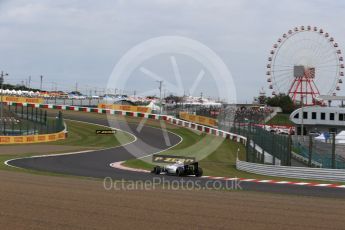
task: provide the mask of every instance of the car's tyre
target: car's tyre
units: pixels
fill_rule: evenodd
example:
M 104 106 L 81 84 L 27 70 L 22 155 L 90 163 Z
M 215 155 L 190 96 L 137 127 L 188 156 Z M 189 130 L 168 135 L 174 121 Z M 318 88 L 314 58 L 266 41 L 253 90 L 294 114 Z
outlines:
M 181 167 L 180 167 L 176 169 L 176 175 L 180 177 L 181 176 L 183 176 L 183 171 L 185 170 Z
M 158 174 L 162 173 L 160 172 L 162 171 L 160 166 L 156 166 L 155 168 L 154 166 L 154 173 L 158 175 Z
M 203 169 L 199 167 L 198 168 L 195 174 L 196 177 L 201 177 L 203 174 Z

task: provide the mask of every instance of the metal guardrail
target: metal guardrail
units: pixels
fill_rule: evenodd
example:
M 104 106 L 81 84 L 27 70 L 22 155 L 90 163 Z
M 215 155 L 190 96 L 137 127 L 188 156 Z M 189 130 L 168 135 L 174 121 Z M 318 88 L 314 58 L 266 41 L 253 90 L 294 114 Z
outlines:
M 339 169 L 312 168 L 300 167 L 281 166 L 275 165 L 270 165 L 254 163 L 246 162 L 238 160 L 236 162 L 236 169 L 252 173 L 269 176 L 283 177 L 303 179 L 316 180 L 332 181 L 345 182 L 345 170 Z

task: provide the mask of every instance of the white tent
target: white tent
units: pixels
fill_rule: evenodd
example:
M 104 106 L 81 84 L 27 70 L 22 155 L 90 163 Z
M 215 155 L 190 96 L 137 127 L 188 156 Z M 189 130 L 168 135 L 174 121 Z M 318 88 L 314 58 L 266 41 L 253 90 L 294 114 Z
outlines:
M 315 140 L 322 142 L 326 142 L 326 139 L 324 133 L 320 134 L 319 136 L 315 137 Z
M 152 101 L 145 107 L 148 107 L 152 110 L 156 110 L 156 111 L 160 110 L 160 107 L 157 105 Z
M 345 144 L 345 131 L 341 131 L 335 138 L 336 139 L 336 143 L 339 144 Z

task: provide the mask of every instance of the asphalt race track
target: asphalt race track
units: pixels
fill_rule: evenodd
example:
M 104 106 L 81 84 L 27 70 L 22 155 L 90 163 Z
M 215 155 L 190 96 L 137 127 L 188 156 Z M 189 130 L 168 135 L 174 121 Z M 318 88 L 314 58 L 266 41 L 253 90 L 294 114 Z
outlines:
M 10 161 L 9 164 L 13 166 L 30 169 L 82 176 L 98 178 L 110 177 L 114 179 L 135 180 L 153 180 L 154 177 L 160 177 L 167 181 L 170 180 L 182 180 L 179 177 L 160 175 L 159 176 L 147 173 L 133 172 L 117 169 L 110 167 L 110 163 L 136 158 L 129 153 L 128 149 L 137 156 L 142 156 L 154 153 L 172 147 L 165 144 L 165 140 L 163 136 L 163 132 L 159 129 L 147 126 L 143 126 L 140 132 L 137 131 L 137 125 L 118 122 L 117 128 L 131 133 L 137 137 L 136 141 L 127 145 L 104 150 L 90 152 L 77 154 L 43 157 L 18 159 Z M 320 187 L 312 187 L 296 185 L 271 184 L 247 182 L 241 182 L 240 185 L 243 190 L 289 194 L 308 196 L 334 197 L 345 198 L 345 190 L 343 189 Z M 70 119 L 108 126 L 108 122 L 105 115 L 102 119 L 91 118 L 85 114 L 79 113 L 73 114 L 69 113 L 64 115 L 64 119 Z M 183 177 L 183 181 L 198 180 L 203 185 L 209 183 L 210 179 L 197 178 L 193 177 Z M 169 134 L 171 145 L 175 145 L 182 141 L 180 137 L 170 132 Z M 219 183 L 226 183 L 224 180 Z

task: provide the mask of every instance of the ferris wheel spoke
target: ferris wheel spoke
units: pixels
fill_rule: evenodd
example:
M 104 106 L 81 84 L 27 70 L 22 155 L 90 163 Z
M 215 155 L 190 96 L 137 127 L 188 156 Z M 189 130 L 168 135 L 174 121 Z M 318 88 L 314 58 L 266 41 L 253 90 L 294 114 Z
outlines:
M 274 75 L 274 79 L 275 79 L 278 80 L 276 79 L 290 78 L 292 77 L 292 74 L 290 73 L 288 74 L 286 74 Z
M 326 63 L 332 62 L 338 64 L 338 58 L 333 56 L 334 57 L 330 57 L 320 60 L 318 64 L 320 65 L 324 65 Z
M 293 68 L 289 69 L 280 69 L 272 71 L 271 70 L 272 73 L 281 72 L 289 72 L 293 71 Z
M 282 72 L 280 73 L 272 75 L 275 77 L 275 78 L 283 76 L 291 76 L 292 74 L 292 72 Z
M 283 92 L 287 93 L 287 89 L 289 86 L 288 87 L 289 82 L 288 79 L 286 79 L 284 80 L 279 82 L 279 84 L 277 81 L 277 88 L 279 92 Z
M 277 65 L 277 64 L 274 66 L 279 67 L 288 67 L 293 68 L 295 66 L 291 65 Z
M 331 44 L 325 44 L 319 43 L 318 50 L 317 54 L 316 55 L 317 58 L 322 59 L 322 57 L 325 57 L 331 55 L 329 56 L 333 56 L 333 55 L 335 51 L 334 48 L 329 45 Z M 321 48 L 322 46 L 322 50 Z
M 323 46 L 321 42 L 320 41 L 320 36 L 316 39 L 318 40 L 313 43 L 315 48 L 314 51 L 314 56 L 315 58 L 319 58 L 320 56 L 320 54 L 324 53 L 322 52 Z
M 340 66 L 338 65 L 326 65 L 322 66 L 323 65 L 317 67 L 318 69 L 331 68 L 337 68 Z

